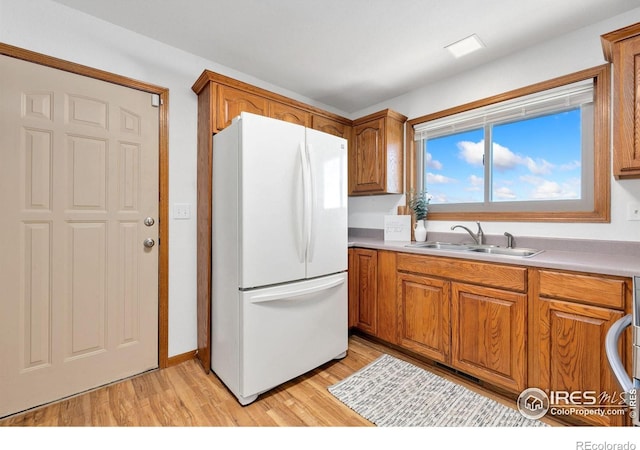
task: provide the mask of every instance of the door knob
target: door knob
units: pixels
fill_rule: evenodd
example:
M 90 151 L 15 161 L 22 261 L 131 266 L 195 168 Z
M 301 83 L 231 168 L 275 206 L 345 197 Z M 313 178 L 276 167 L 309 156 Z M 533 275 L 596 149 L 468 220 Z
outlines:
M 148 238 L 144 240 L 143 245 L 147 248 L 151 248 L 155 245 L 155 241 L 151 238 Z
M 144 224 L 149 227 L 153 226 L 155 222 L 153 218 L 151 217 L 146 217 L 144 220 Z

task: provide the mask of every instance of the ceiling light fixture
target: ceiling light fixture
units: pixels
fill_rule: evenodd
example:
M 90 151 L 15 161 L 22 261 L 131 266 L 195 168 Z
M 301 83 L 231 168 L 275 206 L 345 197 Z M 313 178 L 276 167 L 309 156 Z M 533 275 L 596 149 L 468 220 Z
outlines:
M 475 33 L 463 39 L 453 43 L 445 47 L 445 48 L 451 52 L 454 57 L 459 58 L 463 56 L 485 47 L 483 43 Z

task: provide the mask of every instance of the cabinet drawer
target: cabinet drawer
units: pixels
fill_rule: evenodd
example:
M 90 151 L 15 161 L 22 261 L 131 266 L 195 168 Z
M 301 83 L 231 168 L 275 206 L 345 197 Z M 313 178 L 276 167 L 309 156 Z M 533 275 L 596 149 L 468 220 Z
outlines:
M 601 306 L 623 309 L 625 305 L 626 284 L 624 279 L 612 278 L 574 274 L 554 271 L 539 270 L 540 296 L 552 298 L 570 300 Z
M 525 292 L 527 288 L 527 270 L 523 267 L 501 265 L 467 260 L 400 253 L 397 260 L 398 270 L 407 272 L 430 275 L 452 279 L 459 281 L 488 286 L 497 287 L 514 291 Z

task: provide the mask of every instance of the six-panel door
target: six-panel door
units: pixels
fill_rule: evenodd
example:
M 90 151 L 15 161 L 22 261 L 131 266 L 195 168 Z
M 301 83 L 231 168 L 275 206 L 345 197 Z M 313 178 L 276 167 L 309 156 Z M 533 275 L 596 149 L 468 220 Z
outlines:
M 0 224 L 2 269 L 0 273 L 1 296 L 0 307 L 0 416 L 42 404 L 157 367 L 158 363 L 158 165 L 159 116 L 150 94 L 12 58 L 1 56 L 0 61 L 2 76 L 0 149 L 2 162 L 0 166 L 2 217 Z M 144 247 L 146 239 L 152 239 L 154 246 Z

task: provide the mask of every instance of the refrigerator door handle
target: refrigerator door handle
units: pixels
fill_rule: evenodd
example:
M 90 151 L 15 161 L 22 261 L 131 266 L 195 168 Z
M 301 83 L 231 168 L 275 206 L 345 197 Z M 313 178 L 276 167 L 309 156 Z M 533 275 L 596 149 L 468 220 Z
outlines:
M 627 327 L 631 326 L 632 320 L 632 315 L 630 314 L 619 319 L 612 325 L 607 333 L 605 340 L 605 348 L 607 357 L 611 368 L 618 382 L 625 392 L 630 392 L 634 387 L 633 382 L 628 375 L 620 358 L 618 351 L 618 342 L 620 337 Z
M 302 141 L 299 146 L 299 153 L 302 169 L 303 193 L 303 203 L 301 243 L 301 253 L 300 261 L 304 262 L 307 257 L 309 246 L 310 234 L 310 202 L 309 198 L 310 192 L 310 180 L 309 161 L 307 156 L 306 147 Z
M 308 160 L 309 178 L 310 184 L 309 207 L 309 221 L 307 251 L 307 262 L 313 262 L 313 254 L 315 238 L 315 230 L 314 213 L 316 206 L 317 199 L 315 189 L 314 170 L 311 156 L 313 149 L 310 143 L 307 146 L 306 152 Z
M 293 291 L 285 291 L 261 294 L 249 298 L 251 303 L 261 303 L 280 300 L 292 300 L 298 297 L 304 296 L 323 291 L 340 285 L 345 282 L 345 278 L 338 278 L 319 285 L 314 286 Z
M 308 150 L 305 144 L 301 142 L 300 147 L 301 156 L 303 163 L 303 168 L 304 208 L 303 206 L 304 214 L 303 226 L 304 228 L 304 242 L 305 256 L 308 262 L 310 247 L 312 220 L 312 183 L 310 165 Z

